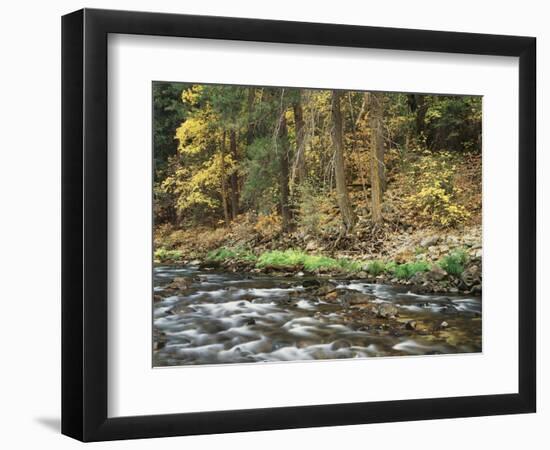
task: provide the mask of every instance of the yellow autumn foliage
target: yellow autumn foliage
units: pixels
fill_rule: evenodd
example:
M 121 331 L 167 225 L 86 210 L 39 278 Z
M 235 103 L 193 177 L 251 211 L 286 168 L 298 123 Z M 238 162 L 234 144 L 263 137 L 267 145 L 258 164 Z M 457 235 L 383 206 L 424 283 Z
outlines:
M 435 225 L 447 227 L 463 224 L 471 215 L 465 206 L 459 203 L 457 197 L 461 190 L 453 182 L 456 167 L 452 162 L 453 156 L 447 152 L 440 152 L 436 154 L 426 151 L 423 156 L 413 164 L 413 171 L 416 175 L 414 185 L 414 192 L 406 198 L 405 204 L 412 210 L 419 219 L 430 222 Z

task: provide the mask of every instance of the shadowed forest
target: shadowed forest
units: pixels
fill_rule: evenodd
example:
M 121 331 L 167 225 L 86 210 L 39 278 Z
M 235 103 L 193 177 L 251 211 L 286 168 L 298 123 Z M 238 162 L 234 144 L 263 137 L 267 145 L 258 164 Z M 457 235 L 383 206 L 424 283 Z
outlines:
M 398 316 L 397 311 L 386 313 L 366 298 L 357 299 L 331 279 L 360 280 L 368 285 L 401 286 L 417 294 L 439 293 L 481 295 L 481 194 L 482 97 L 267 87 L 252 87 L 153 82 L 154 227 L 154 257 L 156 268 L 197 268 L 201 273 L 244 274 L 282 279 L 304 279 L 302 289 L 310 282 L 316 299 L 345 308 L 358 304 L 370 318 L 390 320 L 389 326 L 434 334 L 449 326 L 448 320 L 407 318 L 392 322 Z M 155 303 L 164 302 L 167 296 L 183 296 L 199 278 L 165 272 L 167 283 L 155 284 Z M 179 358 L 163 360 L 160 365 L 182 364 Z M 476 344 L 468 350 L 457 348 L 440 352 L 480 350 Z M 201 359 L 199 363 L 222 361 L 216 359 Z M 480 326 L 473 334 L 480 340 Z M 229 362 L 241 361 L 233 355 Z M 479 319 L 478 308 L 472 316 Z

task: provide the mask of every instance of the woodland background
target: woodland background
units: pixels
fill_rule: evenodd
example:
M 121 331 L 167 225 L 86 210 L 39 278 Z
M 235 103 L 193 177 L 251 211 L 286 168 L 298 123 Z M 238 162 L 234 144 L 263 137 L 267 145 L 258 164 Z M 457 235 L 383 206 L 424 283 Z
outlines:
M 258 265 L 300 269 L 321 269 L 332 266 L 359 271 L 357 260 L 365 261 L 365 270 L 373 275 L 389 272 L 401 280 L 430 269 L 429 261 L 440 261 L 439 265 L 453 275 L 460 276 L 469 261 L 475 259 L 474 282 L 467 281 L 463 288 L 481 290 L 481 159 L 482 97 L 262 87 L 249 87 L 155 82 L 153 86 L 154 122 L 154 198 L 156 261 L 165 262 L 194 259 L 259 261 Z M 311 261 L 312 255 L 325 255 L 327 259 Z

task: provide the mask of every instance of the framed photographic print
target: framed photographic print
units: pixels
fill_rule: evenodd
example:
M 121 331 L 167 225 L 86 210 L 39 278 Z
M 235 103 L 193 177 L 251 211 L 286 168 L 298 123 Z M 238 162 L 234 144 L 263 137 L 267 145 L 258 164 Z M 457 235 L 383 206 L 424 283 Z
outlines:
M 535 170 L 535 38 L 231 18 L 84 9 L 62 17 L 63 188 L 62 433 L 84 441 L 108 440 L 534 412 L 536 403 Z

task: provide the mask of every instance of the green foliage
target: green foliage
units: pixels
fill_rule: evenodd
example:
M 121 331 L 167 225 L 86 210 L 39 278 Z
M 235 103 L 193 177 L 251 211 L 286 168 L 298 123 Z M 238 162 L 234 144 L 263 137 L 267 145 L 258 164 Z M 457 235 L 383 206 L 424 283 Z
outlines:
M 276 250 L 263 253 L 258 259 L 257 267 L 261 268 L 266 267 L 282 268 L 291 267 L 303 267 L 305 271 L 312 272 L 319 270 L 339 270 L 347 272 L 359 272 L 362 265 L 358 262 L 346 259 L 335 259 L 330 257 L 319 255 L 310 255 L 298 250 L 290 250 L 280 251 Z
M 183 255 L 181 251 L 177 250 L 169 250 L 163 247 L 155 249 L 154 256 L 154 260 L 160 262 L 174 261 L 176 262 L 181 260 Z
M 231 248 L 222 247 L 215 250 L 211 251 L 207 254 L 207 260 L 213 261 L 217 261 L 238 260 L 243 261 L 254 262 L 258 259 L 255 254 L 249 250 L 241 247 Z
M 308 235 L 319 236 L 323 230 L 323 226 L 328 222 L 330 218 L 326 212 L 330 204 L 327 194 L 317 189 L 310 183 L 307 182 L 300 185 L 297 190 L 299 195 L 298 210 L 298 218 L 297 220 L 299 229 Z
M 243 185 L 242 196 L 243 201 L 262 214 L 269 214 L 278 201 L 277 179 L 278 173 L 278 163 L 273 151 L 273 138 L 265 136 L 257 138 L 246 148 L 246 159 L 243 163 L 243 172 L 247 182 Z
M 360 271 L 362 267 L 362 265 L 360 262 L 352 260 L 345 258 L 337 260 L 340 266 L 343 270 L 347 272 L 351 272 L 355 273 Z
M 182 91 L 188 87 L 188 84 L 178 83 L 157 82 L 153 84 L 153 103 L 154 113 L 153 134 L 155 177 L 156 182 L 160 182 L 165 175 L 164 171 L 168 163 L 168 158 L 176 153 L 177 145 L 174 139 L 174 131 L 178 126 L 186 117 L 188 109 L 181 100 Z
M 442 258 L 439 262 L 439 266 L 451 275 L 460 276 L 464 270 L 466 264 L 468 260 L 468 254 L 463 250 L 457 250 Z
M 367 270 L 371 275 L 376 276 L 377 276 L 386 271 L 386 266 L 383 261 L 374 260 L 376 261 L 372 261 L 367 264 Z
M 417 273 L 421 272 L 430 271 L 430 265 L 425 261 L 416 261 L 412 262 L 396 265 L 392 270 L 394 276 L 399 279 L 409 279 Z
M 480 97 L 456 96 L 426 96 L 426 102 L 427 108 L 425 117 L 427 142 L 430 147 L 436 149 L 444 148 L 454 151 L 471 150 L 480 146 L 481 126 L 482 110 Z
M 288 266 L 292 266 L 303 265 L 305 256 L 308 256 L 302 252 L 294 250 L 287 250 L 283 251 L 275 250 L 266 252 L 260 255 L 258 259 L 257 266 L 261 268 L 262 267 L 271 266 L 275 267 Z

